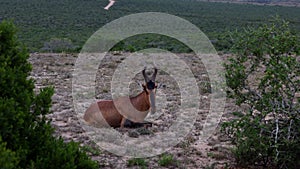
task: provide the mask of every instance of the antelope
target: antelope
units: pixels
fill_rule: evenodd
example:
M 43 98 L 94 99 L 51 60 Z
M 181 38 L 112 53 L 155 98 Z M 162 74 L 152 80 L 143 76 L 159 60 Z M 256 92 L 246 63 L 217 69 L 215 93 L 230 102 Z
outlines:
M 91 104 L 84 114 L 83 118 L 87 124 L 96 127 L 108 127 L 108 125 L 115 128 L 118 127 L 124 128 L 125 127 L 129 127 L 142 126 L 150 123 L 144 123 L 144 119 L 150 111 L 152 113 L 156 112 L 155 101 L 155 97 L 157 86 L 155 80 L 158 68 L 154 67 L 154 72 L 150 78 L 146 73 L 146 66 L 142 72 L 146 84 L 142 84 L 143 91 L 134 97 L 121 97 L 114 100 L 101 100 Z

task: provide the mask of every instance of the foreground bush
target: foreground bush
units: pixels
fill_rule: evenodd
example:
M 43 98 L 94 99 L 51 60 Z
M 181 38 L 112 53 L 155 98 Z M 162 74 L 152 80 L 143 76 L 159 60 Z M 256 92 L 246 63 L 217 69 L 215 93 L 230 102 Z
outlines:
M 237 105 L 241 106 L 246 110 L 233 113 L 238 117 L 230 122 L 224 124 L 224 130 L 232 139 L 236 145 L 234 152 L 238 164 L 247 167 L 279 168 L 300 168 L 300 100 L 296 96 L 300 91 L 300 64 L 297 60 L 297 55 L 299 55 L 299 38 L 293 35 L 287 22 L 277 20 L 269 25 L 264 25 L 258 28 L 251 28 L 246 30 L 236 38 L 234 49 L 236 53 L 235 57 L 229 60 L 229 62 L 226 66 L 226 72 L 227 84 L 229 88 L 228 93 L 229 97 L 234 98 Z
M 15 34 L 17 30 L 12 23 L 4 21 L 0 25 L 0 157 L 0 168 L 38 168 L 42 169 L 49 168 L 97 168 L 97 164 L 89 159 L 85 153 L 79 150 L 79 145 L 73 142 L 69 143 L 64 143 L 62 139 L 57 139 L 52 136 L 53 130 L 44 116 L 49 113 L 51 103 L 51 97 L 54 91 L 52 87 L 41 90 L 37 96 L 34 92 L 34 81 L 28 77 L 31 70 L 31 65 L 27 60 L 29 56 L 25 49 L 17 42 Z

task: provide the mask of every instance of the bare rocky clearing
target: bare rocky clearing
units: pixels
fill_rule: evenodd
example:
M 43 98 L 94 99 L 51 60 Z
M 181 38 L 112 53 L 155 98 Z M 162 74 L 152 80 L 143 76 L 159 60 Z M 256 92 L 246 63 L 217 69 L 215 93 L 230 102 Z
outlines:
M 55 129 L 55 135 L 62 138 L 67 142 L 72 141 L 79 142 L 82 146 L 86 146 L 93 160 L 97 160 L 102 168 L 126 168 L 128 163 L 128 157 L 120 157 L 101 149 L 93 142 L 82 128 L 74 110 L 72 99 L 72 74 L 77 55 L 69 54 L 56 54 L 50 53 L 48 54 L 32 54 L 29 60 L 33 66 L 33 70 L 31 76 L 36 80 L 36 90 L 40 89 L 50 85 L 54 86 L 55 90 L 55 94 L 52 98 L 53 101 L 52 112 L 48 117 L 52 120 L 52 124 Z M 213 136 L 205 143 L 199 143 L 198 140 L 204 122 L 209 111 L 210 102 L 210 98 L 207 73 L 204 66 L 201 61 L 191 54 L 180 54 L 179 57 L 185 61 L 191 69 L 197 80 L 200 96 L 201 94 L 200 109 L 192 131 L 178 144 L 165 153 L 172 154 L 176 161 L 165 168 L 204 168 L 208 167 L 223 168 L 226 166 L 232 167 L 234 164 L 230 149 L 231 145 L 227 138 L 217 130 Z M 157 76 L 157 81 L 163 83 L 164 87 L 160 90 L 165 94 L 167 101 L 167 106 L 163 108 L 163 113 L 155 122 L 151 128 L 147 129 L 147 133 L 155 134 L 167 130 L 176 118 L 176 111 L 180 102 L 180 96 L 179 89 L 174 80 L 167 73 L 159 72 Z M 110 84 L 111 78 L 116 67 L 124 59 L 127 54 L 116 55 L 108 54 L 100 65 L 96 80 L 96 99 L 110 99 Z M 120 133 L 125 134 L 131 137 L 145 137 L 140 129 L 131 129 L 121 130 L 117 129 Z M 225 113 L 223 115 L 222 122 L 231 117 L 229 113 L 237 108 L 231 102 L 227 101 Z M 162 168 L 158 163 L 160 156 L 147 158 L 148 168 Z M 140 87 L 135 82 L 130 85 L 132 95 L 141 91 Z M 133 80 L 143 81 L 140 73 Z

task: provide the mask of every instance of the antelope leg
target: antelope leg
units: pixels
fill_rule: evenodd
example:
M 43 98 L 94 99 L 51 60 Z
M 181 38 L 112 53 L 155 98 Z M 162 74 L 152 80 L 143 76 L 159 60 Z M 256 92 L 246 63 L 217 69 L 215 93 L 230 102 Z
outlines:
M 125 125 L 127 120 L 127 119 L 123 117 L 121 121 L 120 128 L 123 129 L 125 127 L 127 126 Z

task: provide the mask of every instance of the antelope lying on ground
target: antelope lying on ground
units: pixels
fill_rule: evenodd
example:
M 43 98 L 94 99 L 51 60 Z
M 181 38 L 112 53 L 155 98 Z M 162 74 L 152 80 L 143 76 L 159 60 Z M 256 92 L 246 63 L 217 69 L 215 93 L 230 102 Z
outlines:
M 112 127 L 127 127 L 142 126 L 145 118 L 149 112 L 150 109 L 153 114 L 155 111 L 155 95 L 157 86 L 155 80 L 157 72 L 157 68 L 154 68 L 154 74 L 149 78 L 145 72 L 146 68 L 142 72 L 142 73 L 146 83 L 142 85 L 144 91 L 134 97 L 129 98 L 127 97 L 121 97 L 117 99 L 113 100 L 105 100 L 99 101 L 90 105 L 90 106 L 86 111 L 83 118 L 88 124 L 97 127 L 107 127 L 108 125 Z M 132 111 L 130 103 L 131 103 L 133 107 L 136 111 Z

